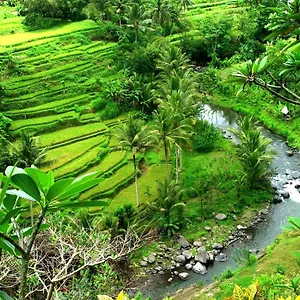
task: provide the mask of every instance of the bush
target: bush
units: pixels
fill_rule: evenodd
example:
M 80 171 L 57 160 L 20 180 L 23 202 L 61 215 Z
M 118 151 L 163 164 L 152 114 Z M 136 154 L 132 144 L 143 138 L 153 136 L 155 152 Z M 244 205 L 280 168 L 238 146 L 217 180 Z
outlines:
M 4 115 L 3 113 L 0 113 L 0 130 L 4 132 L 7 135 L 9 135 L 9 128 L 12 122 L 12 120 Z
M 111 119 L 116 117 L 119 116 L 120 112 L 119 108 L 117 104 L 118 103 L 112 102 L 108 102 L 105 107 L 105 108 L 100 114 L 101 118 L 104 119 Z
M 91 102 L 91 106 L 94 111 L 98 112 L 104 109 L 106 106 L 108 102 L 108 101 L 100 97 L 96 99 L 95 99 Z
M 56 25 L 58 25 L 59 20 L 50 18 L 44 17 L 39 14 L 35 13 L 27 14 L 23 22 L 24 25 L 28 27 L 29 31 L 30 30 L 47 29 L 52 27 Z
M 209 152 L 213 150 L 214 150 L 216 142 L 217 142 L 220 136 L 218 129 L 216 129 L 213 125 L 208 123 L 207 121 L 199 120 L 196 125 L 195 127 L 195 131 L 196 133 L 193 137 L 192 143 L 193 143 L 194 150 L 198 152 Z

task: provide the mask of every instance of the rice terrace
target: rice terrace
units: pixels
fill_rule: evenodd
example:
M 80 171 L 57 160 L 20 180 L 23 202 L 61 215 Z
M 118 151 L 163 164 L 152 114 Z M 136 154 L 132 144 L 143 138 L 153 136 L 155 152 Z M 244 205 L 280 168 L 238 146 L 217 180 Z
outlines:
M 299 273 L 300 133 L 300 102 L 299 89 L 300 35 L 299 0 L 149 0 L 8 0 L 0 3 L 0 299 L 118 299 L 203 299 L 207 300 L 236 299 L 239 292 L 245 299 L 298 300 L 300 287 Z M 288 232 L 281 233 L 283 225 Z

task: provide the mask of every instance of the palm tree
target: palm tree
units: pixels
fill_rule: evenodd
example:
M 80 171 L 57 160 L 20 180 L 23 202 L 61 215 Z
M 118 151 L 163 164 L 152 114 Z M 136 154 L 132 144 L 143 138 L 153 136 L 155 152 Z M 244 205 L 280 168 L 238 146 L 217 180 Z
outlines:
M 164 182 L 159 182 L 158 193 L 158 197 L 156 202 L 149 204 L 151 208 L 158 212 L 161 216 L 162 224 L 162 228 L 166 231 L 167 235 L 171 236 L 176 231 L 179 229 L 180 215 L 182 215 L 185 205 L 182 201 L 182 198 L 184 191 L 180 186 L 180 185 L 173 181 L 169 183 L 166 179 Z M 177 212 L 177 216 L 174 216 L 174 212 Z
M 125 14 L 128 9 L 128 0 L 115 0 L 113 4 L 113 8 L 114 8 L 116 14 L 119 15 L 119 25 L 121 28 L 122 24 L 122 19 L 123 19 Z
M 163 51 L 160 56 L 157 60 L 157 68 L 163 75 L 164 76 L 168 77 L 170 75 L 178 74 L 179 76 L 183 75 L 183 73 L 191 67 L 190 64 L 189 60 L 187 56 L 181 52 L 180 48 L 172 46 L 170 46 L 167 50 Z
M 138 37 L 139 31 L 143 31 L 143 32 L 147 29 L 149 29 L 149 26 L 152 20 L 148 18 L 148 13 L 145 5 L 139 5 L 141 4 L 135 2 L 130 6 L 128 14 L 126 18 L 127 23 L 127 27 L 133 28 L 135 35 L 135 42 L 139 41 L 138 40 Z
M 162 109 L 162 110 L 154 112 L 153 117 L 153 128 L 152 132 L 154 137 L 156 140 L 158 145 L 162 145 L 164 150 L 166 166 L 166 181 L 169 182 L 169 177 L 170 177 L 168 165 L 170 156 L 171 148 L 173 146 L 178 147 L 176 148 L 181 149 L 181 145 L 190 143 L 190 138 L 192 134 L 192 128 L 188 123 L 186 119 L 181 119 L 179 116 L 175 115 L 169 110 Z
M 127 149 L 131 151 L 133 160 L 135 178 L 136 198 L 136 204 L 138 209 L 139 204 L 138 181 L 138 174 L 137 161 L 136 157 L 138 153 L 142 152 L 152 145 L 151 133 L 145 125 L 143 121 L 139 119 L 133 114 L 129 114 L 127 118 L 126 122 L 122 123 L 121 121 L 115 130 L 114 135 L 119 139 L 120 143 L 122 149 Z
M 262 136 L 260 128 L 256 127 L 259 123 L 254 121 L 252 117 L 245 117 L 238 122 L 239 130 L 232 128 L 230 130 L 235 136 L 239 138 L 240 142 L 237 146 L 237 153 L 244 169 L 245 174 L 244 175 L 248 182 L 251 189 L 257 187 L 259 182 L 264 180 L 269 173 L 269 169 L 270 163 L 273 159 L 274 151 L 267 149 L 271 142 L 271 140 L 266 138 Z

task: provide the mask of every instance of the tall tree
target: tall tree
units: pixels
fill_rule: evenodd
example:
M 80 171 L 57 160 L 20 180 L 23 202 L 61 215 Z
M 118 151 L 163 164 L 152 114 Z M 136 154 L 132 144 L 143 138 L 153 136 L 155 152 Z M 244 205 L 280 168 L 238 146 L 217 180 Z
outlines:
M 154 112 L 153 117 L 153 129 L 152 131 L 158 145 L 162 145 L 164 150 L 166 167 L 166 181 L 169 182 L 170 180 L 169 165 L 170 154 L 172 146 L 174 146 L 181 150 L 181 144 L 189 144 L 192 133 L 192 129 L 190 125 L 185 119 L 175 122 L 174 121 L 177 116 L 174 116 L 171 111 L 167 110 L 162 110 Z
M 138 209 L 139 203 L 138 180 L 137 155 L 137 154 L 143 152 L 149 147 L 153 145 L 153 140 L 151 137 L 151 133 L 145 125 L 143 121 L 139 119 L 134 114 L 129 114 L 125 123 L 120 122 L 114 133 L 117 138 L 118 138 L 120 142 L 121 148 L 126 149 L 131 151 L 133 160 L 135 178 L 136 198 L 136 204 Z
M 151 24 L 151 20 L 148 15 L 148 11 L 147 10 L 146 5 L 139 5 L 141 4 L 135 2 L 129 7 L 127 16 L 126 19 L 127 23 L 126 27 L 133 28 L 135 37 L 135 42 L 139 41 L 138 40 L 139 31 L 140 31 L 144 32 L 145 30 L 150 28 L 149 25 Z

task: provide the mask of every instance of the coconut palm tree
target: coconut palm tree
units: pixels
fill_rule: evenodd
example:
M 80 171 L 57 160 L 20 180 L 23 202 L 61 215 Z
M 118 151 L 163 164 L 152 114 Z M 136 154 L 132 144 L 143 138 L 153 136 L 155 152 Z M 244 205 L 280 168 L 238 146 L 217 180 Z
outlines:
M 179 76 L 183 75 L 183 73 L 191 67 L 189 60 L 187 56 L 181 52 L 180 48 L 174 46 L 170 46 L 167 50 L 163 51 L 160 56 L 157 60 L 157 68 L 162 74 L 162 75 L 167 77 L 170 75 L 178 74 Z
M 259 186 L 259 182 L 264 181 L 269 173 L 270 162 L 272 161 L 274 155 L 274 151 L 270 150 L 268 146 L 271 144 L 271 140 L 264 137 L 262 135 L 260 128 L 256 127 L 258 123 L 254 121 L 252 117 L 245 117 L 238 122 L 239 130 L 232 128 L 229 130 L 240 140 L 240 144 L 237 145 L 237 153 L 242 165 L 244 169 L 244 175 L 248 183 L 250 188 L 254 188 Z
M 128 13 L 126 19 L 127 23 L 126 27 L 133 28 L 135 36 L 135 42 L 139 41 L 138 40 L 138 36 L 139 32 L 140 31 L 144 32 L 146 29 L 150 29 L 149 25 L 151 24 L 151 20 L 148 16 L 148 12 L 146 6 L 147 5 L 140 4 L 135 2 L 130 6 L 129 7 Z
M 169 170 L 169 161 L 172 145 L 182 150 L 181 145 L 190 144 L 190 140 L 193 131 L 190 125 L 186 119 L 182 119 L 178 116 L 173 114 L 170 110 L 162 109 L 154 112 L 153 117 L 153 128 L 152 130 L 153 136 L 156 140 L 158 145 L 162 145 L 164 150 L 166 166 L 166 181 L 169 182 L 170 175 Z
M 114 0 L 113 7 L 115 12 L 119 17 L 119 25 L 121 28 L 122 24 L 122 19 L 124 18 L 125 14 L 128 9 L 128 4 L 129 6 L 128 0 Z
M 129 114 L 125 122 L 123 124 L 120 120 L 119 124 L 115 130 L 114 134 L 120 142 L 120 148 L 129 150 L 132 154 L 134 169 L 135 178 L 136 198 L 136 204 L 138 209 L 139 204 L 138 181 L 137 155 L 137 154 L 143 152 L 149 147 L 153 145 L 153 140 L 151 137 L 151 133 L 145 125 L 143 121 L 139 119 L 134 114 Z
M 185 205 L 182 199 L 184 192 L 180 185 L 173 181 L 169 183 L 166 179 L 164 182 L 159 182 L 158 191 L 158 195 L 157 200 L 153 203 L 149 204 L 150 208 L 158 212 L 161 216 L 162 224 L 162 228 L 166 233 L 169 236 L 173 235 L 179 229 L 179 225 L 180 221 L 179 219 L 183 212 Z M 177 216 L 173 213 L 177 212 Z

